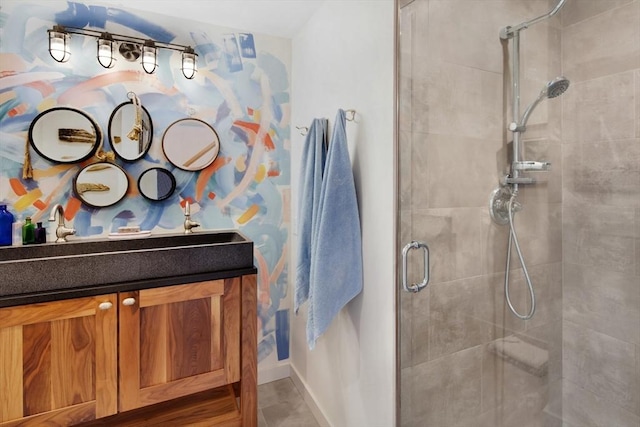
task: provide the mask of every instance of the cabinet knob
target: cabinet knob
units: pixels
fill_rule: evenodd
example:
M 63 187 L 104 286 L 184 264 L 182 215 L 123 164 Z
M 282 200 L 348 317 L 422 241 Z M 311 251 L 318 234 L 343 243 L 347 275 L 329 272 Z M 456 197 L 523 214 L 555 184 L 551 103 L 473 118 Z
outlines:
M 131 306 L 135 304 L 136 302 L 135 298 L 127 298 L 122 301 L 123 306 L 124 305 L 127 306 Z
M 99 304 L 99 309 L 102 310 L 107 310 L 111 308 L 112 308 L 113 304 L 111 302 L 107 301 Z

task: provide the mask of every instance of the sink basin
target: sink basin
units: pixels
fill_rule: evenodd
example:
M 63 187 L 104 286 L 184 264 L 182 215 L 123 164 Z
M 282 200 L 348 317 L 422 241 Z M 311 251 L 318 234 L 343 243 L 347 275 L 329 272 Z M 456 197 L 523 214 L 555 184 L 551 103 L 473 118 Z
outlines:
M 238 231 L 203 231 L 190 234 L 157 234 L 145 238 L 123 239 L 71 240 L 65 243 L 58 243 L 0 248 L 0 275 L 3 279 L 0 288 L 0 296 L 16 295 L 136 281 L 248 268 L 253 268 L 253 242 Z

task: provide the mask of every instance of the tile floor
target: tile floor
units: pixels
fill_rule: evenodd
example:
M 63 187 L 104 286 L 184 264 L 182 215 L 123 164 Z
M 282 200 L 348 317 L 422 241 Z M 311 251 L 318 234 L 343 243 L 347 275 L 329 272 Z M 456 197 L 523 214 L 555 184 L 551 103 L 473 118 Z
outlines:
M 321 427 L 318 423 L 290 378 L 283 379 L 261 385 L 258 388 L 258 427 Z

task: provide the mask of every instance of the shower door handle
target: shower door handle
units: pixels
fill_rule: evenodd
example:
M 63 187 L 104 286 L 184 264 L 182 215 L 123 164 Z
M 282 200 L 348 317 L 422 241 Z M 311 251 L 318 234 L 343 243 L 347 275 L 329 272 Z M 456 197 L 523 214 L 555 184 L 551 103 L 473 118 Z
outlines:
M 413 241 L 404 246 L 402 253 L 402 281 L 403 289 L 407 292 L 417 293 L 426 287 L 429 281 L 429 248 L 425 243 Z M 407 266 L 408 262 L 408 252 L 413 249 L 422 249 L 424 254 L 424 273 L 422 282 L 415 284 L 408 285 L 408 270 Z

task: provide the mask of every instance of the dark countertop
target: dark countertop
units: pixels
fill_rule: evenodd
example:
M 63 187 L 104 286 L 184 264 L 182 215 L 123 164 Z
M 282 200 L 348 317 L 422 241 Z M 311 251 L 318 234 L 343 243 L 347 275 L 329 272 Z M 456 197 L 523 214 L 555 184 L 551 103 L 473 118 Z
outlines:
M 67 289 L 0 296 L 0 308 L 69 299 L 145 289 L 198 282 L 202 281 L 223 279 L 245 275 L 256 274 L 258 270 L 254 267 L 249 268 L 237 269 L 187 275 L 166 277 L 159 279 L 154 279 L 115 283 Z
M 0 307 L 4 307 L 133 290 L 232 277 L 255 272 L 253 250 L 253 242 L 237 230 L 212 230 L 189 234 L 160 234 L 136 239 L 116 239 L 78 240 L 61 243 L 0 248 Z

